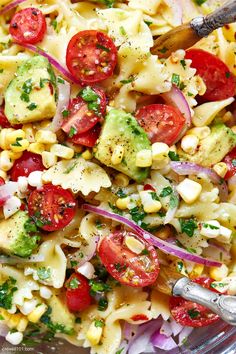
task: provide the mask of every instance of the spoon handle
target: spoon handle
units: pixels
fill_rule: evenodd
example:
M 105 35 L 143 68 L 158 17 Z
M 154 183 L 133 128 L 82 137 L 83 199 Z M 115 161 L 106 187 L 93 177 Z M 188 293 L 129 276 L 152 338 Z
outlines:
M 226 322 L 232 325 L 236 325 L 236 296 L 224 295 L 213 292 L 193 282 L 189 278 L 183 277 L 176 282 L 174 286 L 172 291 L 173 295 L 182 297 L 188 300 L 195 302 L 204 306 L 210 309 Z
M 199 37 L 205 37 L 209 35 L 212 31 L 225 25 L 236 21 L 236 0 L 230 0 L 218 9 L 213 12 L 205 17 L 197 17 L 193 19 L 190 23 L 191 28 L 196 32 Z

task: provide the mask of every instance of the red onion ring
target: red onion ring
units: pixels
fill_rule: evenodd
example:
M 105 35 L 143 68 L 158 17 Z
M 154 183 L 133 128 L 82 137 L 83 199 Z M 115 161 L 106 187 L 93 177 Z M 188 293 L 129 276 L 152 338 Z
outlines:
M 222 263 L 212 260 L 204 258 L 195 254 L 192 254 L 185 250 L 175 245 L 169 243 L 155 236 L 144 230 L 132 221 L 120 215 L 112 213 L 108 211 L 101 209 L 98 207 L 87 204 L 83 204 L 82 207 L 83 210 L 97 214 L 102 216 L 119 222 L 127 226 L 135 232 L 146 241 L 165 252 L 165 253 L 173 255 L 179 258 L 191 261 L 199 264 L 203 264 L 207 266 L 211 266 L 220 267 Z
M 20 4 L 26 1 L 27 0 L 17 0 L 15 1 L 14 1 L 5 6 L 4 6 L 2 10 L 0 10 L 0 15 L 2 15 L 14 8 L 18 6 Z
M 218 185 L 219 190 L 220 198 L 222 201 L 226 201 L 228 196 L 228 188 L 226 182 L 215 172 L 210 168 L 204 167 L 200 165 L 190 162 L 176 161 L 172 161 L 171 160 L 170 165 L 173 171 L 177 173 L 179 175 L 197 175 L 201 173 L 203 173 L 207 175 L 213 183 Z

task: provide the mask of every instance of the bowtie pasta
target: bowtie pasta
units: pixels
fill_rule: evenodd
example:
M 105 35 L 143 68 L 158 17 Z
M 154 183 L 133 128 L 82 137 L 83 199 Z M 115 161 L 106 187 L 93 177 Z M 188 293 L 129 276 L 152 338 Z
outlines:
M 235 23 L 229 24 L 200 40 L 190 49 L 179 49 L 166 58 L 167 47 L 160 48 L 159 57 L 153 50 L 156 38 L 195 17 L 209 14 L 225 2 L 213 0 L 89 0 L 0 0 L 0 264 L 0 321 L 7 341 L 14 345 L 25 344 L 37 333 L 37 343 L 59 338 L 79 347 L 89 348 L 91 354 L 134 354 L 172 349 L 186 344 L 187 338 L 195 327 L 209 326 L 220 318 L 203 306 L 171 295 L 170 283 L 184 277 L 219 293 L 236 295 L 236 160 L 235 81 L 236 70 Z

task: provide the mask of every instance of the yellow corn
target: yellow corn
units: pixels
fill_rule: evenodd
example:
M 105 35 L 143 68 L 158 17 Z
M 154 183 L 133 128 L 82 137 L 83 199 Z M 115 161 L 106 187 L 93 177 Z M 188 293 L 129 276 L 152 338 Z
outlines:
M 15 152 L 11 150 L 9 150 L 9 156 L 11 160 L 16 160 L 20 158 L 22 156 L 23 152 Z
M 93 156 L 90 150 L 85 150 L 82 154 L 81 156 L 86 160 L 90 160 L 94 157 Z
M 44 120 L 39 123 L 39 127 L 43 129 L 48 127 L 51 123 L 51 121 L 49 120 Z
M 220 162 L 216 164 L 213 167 L 214 171 L 221 177 L 222 177 L 223 179 L 226 174 L 228 170 L 226 163 L 222 162 Z
M 35 323 L 39 322 L 40 319 L 42 315 L 46 312 L 47 308 L 46 304 L 41 304 L 38 306 L 27 316 L 29 321 L 33 323 Z
M 16 140 L 16 142 L 10 145 L 11 150 L 14 152 L 22 152 L 28 149 L 29 145 L 29 141 L 27 139 L 23 139 L 21 140 Z
M 25 133 L 25 137 L 30 143 L 35 142 L 34 132 L 33 125 L 29 123 L 30 124 L 27 124 L 23 125 L 22 129 Z
M 10 158 L 9 153 L 9 151 L 5 150 L 0 153 L 0 169 L 6 172 L 8 171 L 12 168 L 13 164 L 13 163 Z
M 137 167 L 150 167 L 152 164 L 152 151 L 147 149 L 142 149 L 144 150 L 139 151 L 136 156 L 136 163 L 135 163 Z
M 53 144 L 57 142 L 57 137 L 55 133 L 49 130 L 38 130 L 36 133 L 35 138 L 36 142 L 46 144 Z
M 128 208 L 128 205 L 130 201 L 130 197 L 127 197 L 123 198 L 118 198 L 116 201 L 116 205 L 119 209 L 124 210 Z
M 120 187 L 127 187 L 129 184 L 129 178 L 125 175 L 121 173 L 118 173 L 115 178 L 115 183 Z
M 88 340 L 92 345 L 96 345 L 98 344 L 100 340 L 102 335 L 103 329 L 102 327 L 98 327 L 94 324 L 96 323 L 94 320 L 90 326 L 86 334 L 86 336 Z
M 157 142 L 153 144 L 152 145 L 152 159 L 156 161 L 162 161 L 167 157 L 168 157 L 169 150 L 169 146 L 166 144 L 161 142 Z
M 56 155 L 52 153 L 47 151 L 43 151 L 42 154 L 42 161 L 45 168 L 48 168 L 56 164 L 57 162 L 57 157 Z
M 17 139 L 21 140 L 24 139 L 25 139 L 25 132 L 21 129 L 17 129 L 19 130 L 13 130 L 13 131 L 8 133 L 7 138 L 9 144 L 13 144 L 16 143 Z
M 222 264 L 221 267 L 211 267 L 209 273 L 211 278 L 212 278 L 217 281 L 220 281 L 226 277 L 227 277 L 228 273 L 228 267 L 224 264 Z
M 36 143 L 38 142 L 34 143 L 31 143 L 28 148 L 28 152 L 29 151 L 36 154 L 42 154 L 43 152 L 44 150 L 45 152 L 45 145 L 40 143 Z
M 26 317 L 22 317 L 19 322 L 17 326 L 17 330 L 21 332 L 24 332 L 27 327 L 29 321 L 28 320 Z
M 116 145 L 118 146 L 115 146 L 113 153 L 112 152 L 111 162 L 113 165 L 117 165 L 120 164 L 123 158 L 124 154 L 124 147 L 120 145 Z
M 74 150 L 66 146 L 59 144 L 55 144 L 51 146 L 50 152 L 54 153 L 57 156 L 61 158 L 67 159 L 71 159 L 74 155 Z
M 22 314 L 18 313 L 20 314 L 15 314 L 11 315 L 7 322 L 8 327 L 12 329 L 13 328 L 17 328 L 18 325 L 22 317 Z
M 0 131 L 0 145 L 1 149 L 5 150 L 9 149 L 10 144 L 7 138 L 8 134 L 14 131 L 14 129 L 10 128 L 5 128 Z
M 204 265 L 200 264 L 196 264 L 193 269 L 191 273 L 190 272 L 190 277 L 193 278 L 197 278 L 195 277 L 201 276 L 204 270 Z
M 204 126 L 202 127 L 195 127 L 187 131 L 187 134 L 194 135 L 200 140 L 205 138 L 210 135 L 211 131 L 209 127 L 208 126 Z

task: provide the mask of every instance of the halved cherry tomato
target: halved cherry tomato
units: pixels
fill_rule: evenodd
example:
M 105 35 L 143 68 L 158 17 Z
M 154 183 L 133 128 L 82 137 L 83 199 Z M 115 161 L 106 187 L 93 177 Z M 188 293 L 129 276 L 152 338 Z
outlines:
M 95 145 L 98 138 L 100 134 L 101 128 L 100 124 L 96 124 L 93 128 L 85 132 L 86 133 L 78 134 L 74 135 L 70 140 L 75 144 L 84 145 L 82 146 L 92 147 Z
M 143 128 L 147 133 L 149 138 L 152 143 L 159 142 L 163 142 L 169 145 L 175 143 L 179 136 L 185 126 L 186 122 L 185 118 L 177 108 L 168 105 L 162 104 L 153 104 L 140 108 L 136 113 L 136 118 L 138 122 Z
M 1 177 L 0 178 L 0 186 L 4 185 L 5 184 L 5 180 Z
M 1 207 L 5 204 L 6 200 L 6 198 L 1 198 L 1 195 L 0 197 L 0 207 Z M 4 185 L 5 184 L 5 180 L 1 177 L 0 178 L 0 186 Z
M 14 164 L 10 171 L 10 177 L 12 181 L 17 181 L 19 176 L 23 176 L 28 177 L 31 172 L 38 171 L 42 171 L 45 169 L 42 162 L 42 158 L 41 155 L 36 154 L 26 151 L 25 151 L 21 157 L 19 159 L 15 160 Z
M 62 126 L 62 130 L 69 134 L 70 138 L 71 137 L 77 134 L 81 134 L 86 132 L 95 126 L 99 122 L 102 120 L 102 116 L 105 112 L 106 108 L 106 98 L 105 94 L 103 90 L 96 88 L 91 89 L 97 94 L 97 102 L 96 102 L 99 106 L 97 111 L 90 109 L 89 103 L 85 102 L 80 96 L 71 100 L 68 109 L 70 113 L 68 118 L 64 121 Z
M 65 285 L 67 289 L 66 292 L 66 299 L 67 305 L 70 311 L 75 312 L 84 310 L 88 307 L 89 307 L 92 301 L 92 298 L 90 294 L 90 287 L 87 279 L 82 275 L 77 273 L 73 273 L 68 280 Z
M 145 184 L 143 190 L 146 191 L 148 190 L 155 191 L 155 189 L 152 185 L 148 184 Z
M 207 89 L 205 95 L 201 96 L 201 100 L 206 101 L 213 101 L 222 100 L 226 99 L 235 95 L 235 85 L 233 76 L 226 64 L 222 61 L 216 56 L 208 52 L 201 49 L 190 49 L 186 51 L 186 59 L 191 59 L 192 61 L 191 67 L 196 68 L 198 75 L 202 78 L 206 85 Z
M 68 45 L 67 49 L 66 60 L 67 66 L 73 76 L 83 83 L 95 83 L 106 79 L 112 75 L 117 62 L 117 50 L 111 38 L 102 32 L 94 30 L 86 30 L 80 32 L 73 36 Z
M 179 297 L 171 296 L 169 304 L 171 313 L 176 322 L 180 323 L 183 326 L 200 327 L 207 326 L 214 323 L 219 320 L 219 316 L 215 314 L 205 307 L 196 303 L 189 301 Z M 196 283 L 217 293 L 217 291 L 211 287 L 213 279 L 206 277 L 200 277 L 193 280 Z
M 100 257 L 103 264 L 109 273 L 118 281 L 126 285 L 134 287 L 144 287 L 154 283 L 159 273 L 159 265 L 157 253 L 153 246 L 152 246 L 131 232 L 123 231 L 116 231 L 108 236 L 104 237 L 101 242 L 98 251 Z M 126 238 L 131 236 L 139 240 L 144 246 L 144 251 L 138 254 L 129 249 L 126 244 Z
M 11 125 L 6 117 L 4 113 L 4 108 L 2 105 L 0 108 L 0 127 L 3 128 L 7 128 L 11 127 Z
M 28 201 L 28 205 L 29 215 L 37 220 L 43 230 L 48 231 L 52 231 L 56 230 L 61 229 L 71 222 L 74 216 L 76 211 L 76 202 L 72 194 L 69 190 L 66 190 L 59 186 L 55 186 L 51 184 L 45 184 L 41 189 L 35 190 L 30 194 Z
M 227 180 L 228 179 L 236 174 L 236 146 L 228 155 L 227 154 L 223 160 L 223 162 L 225 162 L 228 168 L 228 170 L 224 178 L 225 179 Z
M 40 42 L 43 38 L 45 34 L 46 30 L 46 22 L 45 17 L 39 9 L 35 8 L 25 8 L 14 15 L 11 20 L 9 32 L 17 43 L 25 43 L 34 44 Z

